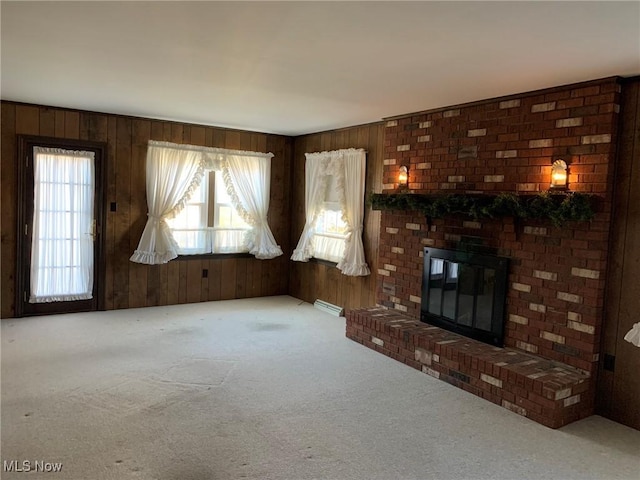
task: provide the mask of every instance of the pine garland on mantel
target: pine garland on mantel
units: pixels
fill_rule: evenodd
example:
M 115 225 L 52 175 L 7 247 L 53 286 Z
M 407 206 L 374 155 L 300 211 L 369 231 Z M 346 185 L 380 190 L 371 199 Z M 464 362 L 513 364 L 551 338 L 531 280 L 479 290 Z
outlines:
M 571 193 L 551 194 L 547 192 L 529 195 L 519 195 L 508 193 L 501 193 L 496 195 L 486 194 L 464 194 L 430 195 L 402 192 L 390 194 L 370 194 L 370 204 L 374 210 L 418 211 L 430 218 L 441 218 L 452 215 L 463 215 L 474 219 L 512 217 L 519 219 L 548 219 L 556 226 L 560 226 L 569 221 L 590 221 L 594 216 L 594 195 L 577 193 Z

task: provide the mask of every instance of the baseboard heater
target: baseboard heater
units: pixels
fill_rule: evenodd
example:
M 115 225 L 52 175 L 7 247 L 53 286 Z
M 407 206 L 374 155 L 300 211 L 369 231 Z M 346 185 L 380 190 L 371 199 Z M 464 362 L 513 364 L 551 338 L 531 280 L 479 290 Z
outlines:
M 319 299 L 314 302 L 314 307 L 325 312 L 337 317 L 341 317 L 344 313 L 344 309 L 341 307 L 327 302 Z

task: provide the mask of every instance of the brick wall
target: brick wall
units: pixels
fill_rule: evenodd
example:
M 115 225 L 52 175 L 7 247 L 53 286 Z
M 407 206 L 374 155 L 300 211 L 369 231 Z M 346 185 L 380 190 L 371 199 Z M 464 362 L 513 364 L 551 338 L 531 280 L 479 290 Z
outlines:
M 615 153 L 616 129 L 619 106 L 620 86 L 614 78 L 596 81 L 404 116 L 386 122 L 383 191 L 392 193 L 400 165 L 409 165 L 409 189 L 416 193 L 533 193 L 548 190 L 552 159 L 561 157 L 570 163 L 569 187 L 572 191 L 596 194 L 601 198 L 595 219 L 587 223 L 573 223 L 557 229 L 547 222 L 515 221 L 511 218 L 482 221 L 453 217 L 427 224 L 425 217 L 409 212 L 382 212 L 378 266 L 377 302 L 419 319 L 422 276 L 422 248 L 426 246 L 454 249 L 464 242 L 475 241 L 492 248 L 500 255 L 511 258 L 505 337 L 505 345 L 561 362 L 594 374 L 597 365 L 602 318 Z

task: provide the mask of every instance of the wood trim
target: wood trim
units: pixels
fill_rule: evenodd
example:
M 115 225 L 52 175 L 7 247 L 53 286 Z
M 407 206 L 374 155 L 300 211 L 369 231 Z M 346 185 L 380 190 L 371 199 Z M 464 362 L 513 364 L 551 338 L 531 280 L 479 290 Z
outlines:
M 106 144 L 102 142 L 86 141 L 71 139 L 30 135 L 17 135 L 17 156 L 16 161 L 18 166 L 17 189 L 18 197 L 16 231 L 16 250 L 15 315 L 19 317 L 30 315 L 53 313 L 62 313 L 104 309 L 104 304 L 105 238 L 104 232 L 106 224 L 105 206 L 106 196 L 105 184 L 106 172 Z M 94 243 L 94 274 L 95 298 L 86 302 L 57 302 L 53 304 L 41 304 L 25 310 L 24 297 L 24 292 L 29 291 L 27 283 L 29 275 L 25 266 L 30 264 L 29 252 L 31 247 L 25 243 L 24 227 L 33 216 L 33 199 L 27 188 L 27 184 L 33 183 L 33 160 L 28 167 L 26 159 L 32 158 L 31 149 L 35 146 L 53 147 L 79 150 L 88 149 L 96 152 L 94 167 L 97 181 L 95 187 L 95 218 L 97 223 L 96 227 L 98 240 Z
M 249 253 L 228 253 L 224 254 L 218 253 L 210 253 L 206 254 L 180 255 L 174 259 L 175 261 L 206 260 L 213 260 L 235 258 L 256 258 Z

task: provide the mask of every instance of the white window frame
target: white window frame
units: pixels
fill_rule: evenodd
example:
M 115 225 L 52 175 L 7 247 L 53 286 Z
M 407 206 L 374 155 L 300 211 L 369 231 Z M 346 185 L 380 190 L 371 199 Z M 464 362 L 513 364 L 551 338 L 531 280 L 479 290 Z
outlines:
M 224 183 L 221 179 L 221 171 L 205 170 L 199 189 L 204 189 L 204 202 L 199 198 L 194 199 L 195 195 L 185 204 L 185 208 L 173 219 L 167 221 L 175 237 L 176 232 L 205 231 L 204 244 L 195 248 L 189 248 L 179 244 L 179 237 L 175 239 L 178 243 L 178 254 L 182 256 L 189 255 L 234 254 L 247 253 L 248 249 L 244 243 L 243 236 L 252 228 L 241 219 L 245 226 L 224 227 L 220 225 L 220 216 L 219 211 L 221 206 L 229 206 L 232 210 L 232 215 L 240 217 L 231 202 L 219 202 L 217 197 L 220 189 L 224 187 Z M 181 216 L 186 214 L 188 206 L 198 205 L 201 209 L 199 224 L 189 228 L 176 228 L 172 226 Z M 216 240 L 216 235 L 221 235 L 225 232 L 237 232 L 237 240 L 231 245 L 226 243 L 222 248 Z

